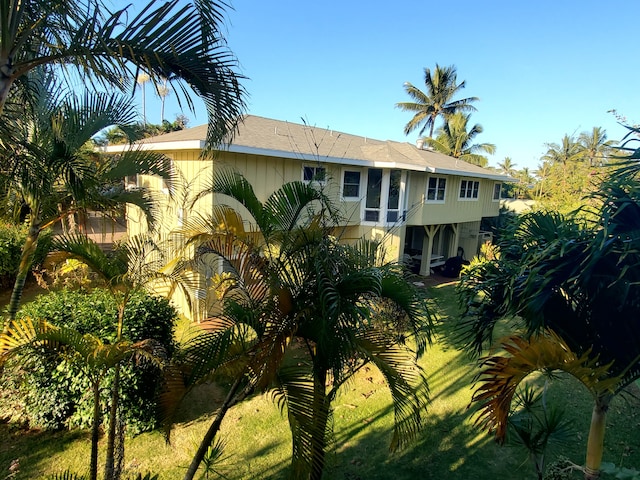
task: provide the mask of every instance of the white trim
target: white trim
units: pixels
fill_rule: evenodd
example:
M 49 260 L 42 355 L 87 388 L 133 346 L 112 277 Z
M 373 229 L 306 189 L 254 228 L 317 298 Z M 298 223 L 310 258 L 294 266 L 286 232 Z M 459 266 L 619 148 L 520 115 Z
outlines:
M 446 204 L 446 198 L 448 187 L 447 177 L 442 175 L 428 175 L 426 182 L 425 197 L 424 204 Z M 429 189 L 429 182 L 431 178 L 439 180 L 441 179 L 445 181 L 444 196 L 442 200 L 437 199 L 438 186 L 436 185 L 436 199 L 428 199 Z
M 480 184 L 479 180 L 473 179 L 469 180 L 468 178 L 461 178 L 459 183 L 458 186 L 458 200 L 461 201 L 479 201 L 480 197 Z M 476 197 L 463 197 L 459 194 L 461 194 L 462 183 L 463 181 L 476 183 L 478 184 L 478 193 Z M 473 189 L 472 187 L 472 191 L 473 193 Z
M 500 202 L 501 198 L 503 182 L 494 182 L 492 194 L 492 202 Z M 495 189 L 498 184 L 500 187 L 500 188 L 498 192 L 498 198 L 495 198 Z
M 343 168 L 341 171 L 341 179 L 339 187 L 340 189 L 340 199 L 343 201 L 359 201 L 362 199 L 362 195 L 363 179 L 365 175 L 363 174 L 362 169 L 348 168 Z M 360 175 L 358 187 L 358 194 L 354 196 L 350 196 L 346 197 L 344 194 L 344 178 L 346 172 L 358 173 Z

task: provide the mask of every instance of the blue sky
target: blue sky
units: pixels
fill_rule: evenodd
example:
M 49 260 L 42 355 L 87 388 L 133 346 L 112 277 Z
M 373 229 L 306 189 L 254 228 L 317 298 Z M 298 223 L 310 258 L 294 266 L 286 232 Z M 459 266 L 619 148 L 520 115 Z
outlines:
M 470 122 L 482 124 L 484 131 L 476 140 L 496 144 L 497 150 L 489 164 L 496 165 L 509 155 L 518 168 L 536 169 L 547 142 L 559 142 L 564 134 L 578 134 L 598 125 L 606 129 L 610 139 L 619 140 L 626 132 L 608 110 L 615 109 L 634 123 L 640 115 L 637 80 L 639 68 L 635 48 L 635 23 L 640 17 L 640 3 L 634 0 L 584 1 L 540 1 L 434 2 L 407 0 L 403 2 L 331 0 L 315 1 L 283 1 L 231 0 L 232 9 L 227 12 L 227 40 L 240 65 L 239 72 L 249 78 L 243 83 L 248 93 L 248 113 L 298 123 L 303 117 L 309 124 L 378 139 L 415 142 L 418 132 L 405 136 L 402 129 L 412 114 L 395 109 L 395 103 L 409 100 L 402 87 L 406 80 L 424 90 L 424 67 L 434 68 L 436 64 L 457 66 L 458 79 L 467 81 L 463 94 L 480 98 Z M 185 112 L 193 126 L 207 122 L 203 107 L 195 113 Z M 159 121 L 159 110 L 147 94 L 147 114 L 151 122 Z M 179 112 L 172 102 L 167 103 L 165 116 L 171 119 Z

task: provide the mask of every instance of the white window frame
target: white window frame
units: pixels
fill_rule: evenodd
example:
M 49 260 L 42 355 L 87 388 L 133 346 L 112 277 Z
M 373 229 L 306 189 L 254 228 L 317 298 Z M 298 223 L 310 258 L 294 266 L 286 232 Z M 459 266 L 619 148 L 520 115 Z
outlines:
M 502 182 L 495 182 L 494 184 L 492 196 L 492 201 L 495 202 L 499 202 L 501 198 L 502 186 L 503 186 Z M 498 187 L 497 192 L 497 198 L 496 195 L 496 187 Z
M 444 204 L 446 200 L 447 186 L 447 178 L 442 176 L 430 176 L 427 178 L 427 182 L 425 196 L 425 203 Z M 429 199 L 430 183 L 431 179 L 436 180 L 435 195 L 435 199 Z M 437 198 L 437 194 L 440 189 L 440 184 L 439 186 L 440 181 L 444 181 L 444 188 L 443 197 L 441 200 Z
M 310 165 L 307 164 L 303 165 L 301 174 L 303 183 L 308 184 L 326 185 L 327 179 L 327 170 L 326 166 L 320 165 Z M 308 169 L 312 169 L 313 172 L 312 179 L 310 180 L 305 179 L 305 171 Z M 320 170 L 324 172 L 323 180 L 317 180 L 316 177 Z
M 465 179 L 460 179 L 460 187 L 458 191 L 458 197 L 460 201 L 478 201 L 480 196 L 480 184 L 479 180 Z M 472 196 L 466 196 L 470 192 Z M 463 188 L 465 193 L 463 197 Z M 471 184 L 471 188 L 469 188 L 469 184 Z M 478 188 L 474 188 L 475 185 Z
M 342 173 L 341 184 L 341 199 L 347 201 L 353 201 L 358 200 L 362 197 L 363 173 L 360 169 L 343 169 Z M 345 177 L 347 173 L 359 173 L 358 191 L 356 195 L 345 195 Z M 348 184 L 351 185 L 356 185 L 354 184 Z
M 399 169 L 390 169 L 386 168 L 370 167 L 361 173 L 361 184 L 364 191 L 361 194 L 361 225 L 391 226 L 403 220 L 406 197 L 406 192 L 407 172 Z M 382 170 L 380 201 L 378 208 L 367 208 L 367 195 L 369 176 L 370 170 Z M 400 186 L 398 208 L 390 210 L 388 207 L 391 170 L 400 170 Z M 378 211 L 378 220 L 374 221 L 365 219 L 367 211 Z M 397 220 L 392 222 L 387 222 L 388 214 L 390 211 L 397 212 Z

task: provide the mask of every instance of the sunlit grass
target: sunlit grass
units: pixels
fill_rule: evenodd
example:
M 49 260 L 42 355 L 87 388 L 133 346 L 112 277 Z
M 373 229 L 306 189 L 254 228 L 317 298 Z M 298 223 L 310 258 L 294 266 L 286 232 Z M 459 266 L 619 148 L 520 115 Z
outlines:
M 429 289 L 438 301 L 442 326 L 437 341 L 420 360 L 429 380 L 431 399 L 421 435 L 403 451 L 391 454 L 388 450 L 393 424 L 390 396 L 379 373 L 373 368 L 363 369 L 354 380 L 346 384 L 334 404 L 333 424 L 335 433 L 327 460 L 326 479 L 493 479 L 536 479 L 535 475 L 523 449 L 507 446 L 501 447 L 475 426 L 470 404 L 474 377 L 477 372 L 474 360 L 447 336 L 458 312 L 453 283 Z M 287 479 L 291 444 L 287 421 L 268 394 L 257 396 L 233 408 L 223 423 L 220 437 L 224 440 L 226 459 L 216 468 L 229 479 Z M 167 444 L 159 431 L 128 439 L 125 463 L 130 473 L 151 471 L 168 480 L 181 478 L 211 419 L 211 413 L 224 392 L 217 387 L 205 387 L 194 394 Z M 28 434 L 0 424 L 0 478 L 4 478 L 11 460 L 20 458 L 21 472 L 16 479 L 29 479 L 68 468 L 82 472 L 88 462 L 89 443 L 87 432 Z M 626 466 L 640 467 L 640 401 L 631 397 L 615 399 L 611 408 L 606 439 L 605 460 Z M 551 460 L 560 454 L 582 464 L 592 404 L 589 394 L 574 380 L 563 377 L 550 385 L 549 400 L 564 406 L 574 422 L 576 433 L 572 443 L 552 453 Z

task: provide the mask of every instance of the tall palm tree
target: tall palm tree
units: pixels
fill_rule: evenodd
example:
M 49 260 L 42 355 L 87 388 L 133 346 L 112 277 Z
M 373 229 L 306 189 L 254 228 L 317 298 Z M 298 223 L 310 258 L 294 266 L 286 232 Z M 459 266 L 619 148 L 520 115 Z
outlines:
M 472 103 L 479 100 L 476 96 L 457 100 L 453 99 L 465 86 L 465 80 L 457 84 L 457 74 L 455 66 L 441 67 L 437 64 L 433 72 L 428 68 L 424 68 L 426 93 L 408 82 L 404 84 L 405 91 L 413 101 L 396 103 L 396 107 L 402 110 L 414 113 L 413 118 L 405 126 L 404 133 L 407 135 L 421 126 L 419 133 L 422 136 L 427 128 L 429 128 L 429 138 L 432 138 L 436 119 L 440 116 L 445 118 L 457 112 L 468 112 L 476 110 Z
M 150 79 L 149 75 L 143 72 L 137 74 L 136 80 L 136 84 L 137 83 L 141 90 L 142 98 L 142 110 L 143 126 L 146 126 L 147 122 L 146 109 L 146 83 L 148 83 Z
M 240 76 L 234 72 L 236 60 L 228 50 L 220 28 L 226 3 L 216 0 L 200 0 L 191 2 L 150 0 L 146 5 L 136 6 L 139 13 L 133 11 L 133 4 L 112 12 L 102 0 L 60 1 L 55 2 L 0 0 L 0 113 L 8 102 L 18 103 L 15 86 L 28 87 L 27 73 L 44 64 L 64 73 L 72 66 L 87 85 L 108 86 L 123 89 L 132 89 L 139 70 L 144 70 L 155 81 L 161 78 L 171 78 L 186 105 L 194 108 L 188 92 L 192 91 L 205 102 L 209 118 L 208 141 L 213 144 L 234 131 L 239 117 L 244 109 L 244 91 L 239 82 Z
M 605 130 L 600 127 L 593 127 L 592 132 L 582 132 L 578 138 L 578 142 L 584 151 L 585 155 L 589 161 L 589 166 L 599 166 L 605 164 L 609 155 L 612 153 L 615 142 L 607 140 L 607 135 Z
M 515 168 L 516 164 L 514 163 L 510 157 L 505 157 L 503 161 L 504 162 L 498 163 L 498 167 L 507 175 L 512 176 L 515 174 Z
M 153 195 L 144 188 L 124 189 L 122 178 L 140 173 L 159 175 L 171 183 L 173 177 L 162 155 L 131 149 L 98 165 L 87 155 L 87 146 L 102 129 L 114 124 L 128 132 L 135 118 L 135 109 L 131 101 L 114 94 L 86 94 L 81 98 L 60 91 L 53 95 L 56 83 L 32 81 L 33 97 L 39 100 L 32 108 L 22 109 L 21 119 L 12 123 L 0 145 L 0 161 L 3 167 L 0 177 L 3 194 L 9 197 L 27 213 L 28 232 L 23 249 L 19 268 L 9 306 L 9 316 L 13 320 L 18 309 L 25 282 L 31 266 L 41 232 L 61 219 L 80 211 L 96 210 L 111 214 L 118 212 L 123 205 L 130 204 L 141 208 L 150 224 L 154 222 Z
M 478 398 L 485 403 L 484 414 L 491 425 L 500 425 L 503 418 L 495 409 L 498 404 L 506 407 L 512 399 L 507 393 L 532 370 L 547 367 L 551 369 L 572 365 L 578 369 L 571 372 L 585 382 L 594 396 L 594 404 L 588 441 L 585 474 L 586 479 L 597 479 L 602 459 L 606 412 L 613 397 L 640 376 L 640 324 L 637 313 L 639 307 L 640 237 L 640 186 L 637 163 L 633 161 L 603 184 L 598 194 L 600 207 L 592 213 L 593 223 L 555 213 L 536 212 L 521 217 L 510 235 L 505 235 L 499 247 L 501 254 L 496 260 L 479 263 L 468 271 L 461 284 L 461 300 L 467 307 L 461 324 L 461 331 L 473 348 L 479 349 L 491 341 L 495 324 L 499 318 L 516 316 L 524 321 L 523 341 L 518 340 L 510 356 L 502 359 L 490 357 Z M 550 329 L 561 344 L 554 355 L 549 344 L 542 349 L 538 336 Z M 536 359 L 535 365 L 522 363 L 525 358 Z M 573 359 L 561 357 L 560 350 L 571 355 Z M 518 369 L 525 369 L 521 375 L 513 376 Z
M 329 200 L 311 186 L 297 181 L 284 186 L 263 203 L 258 200 L 249 184 L 240 176 L 224 175 L 215 182 L 215 191 L 222 192 L 240 202 L 251 212 L 254 228 L 246 231 L 240 215 L 229 207 L 219 206 L 210 221 L 196 220 L 183 232 L 198 252 L 211 251 L 223 257 L 232 268 L 230 283 L 209 333 L 196 339 L 186 352 L 188 367 L 187 387 L 210 375 L 210 371 L 235 372 L 235 382 L 203 441 L 185 477 L 193 478 L 204 453 L 215 437 L 226 410 L 252 391 L 274 388 L 279 402 L 287 410 L 293 439 L 292 477 L 319 479 L 323 472 L 331 403 L 341 385 L 366 364 L 373 364 L 383 372 L 391 390 L 396 416 L 392 447 L 396 448 L 416 434 L 426 402 L 426 383 L 421 371 L 412 359 L 422 354 L 431 337 L 431 317 L 424 300 L 396 267 L 376 264 L 378 253 L 375 245 L 364 243 L 356 247 L 340 246 L 323 226 L 323 208 L 308 210 L 314 202 L 318 207 Z M 416 341 L 414 350 L 401 340 L 407 334 Z M 299 357 L 294 367 L 284 360 L 292 355 Z M 385 306 L 392 304 L 398 308 L 393 315 Z M 324 211 L 331 211 L 328 202 Z
M 443 127 L 438 130 L 436 138 L 425 138 L 425 142 L 436 151 L 477 165 L 484 166 L 488 165 L 488 159 L 477 152 L 482 152 L 490 154 L 494 154 L 496 149 L 495 145 L 487 143 L 476 144 L 472 143 L 477 135 L 483 132 L 482 126 L 478 124 L 473 125 L 468 131 L 468 121 L 471 115 L 465 115 L 461 113 L 457 113 L 449 116 Z

